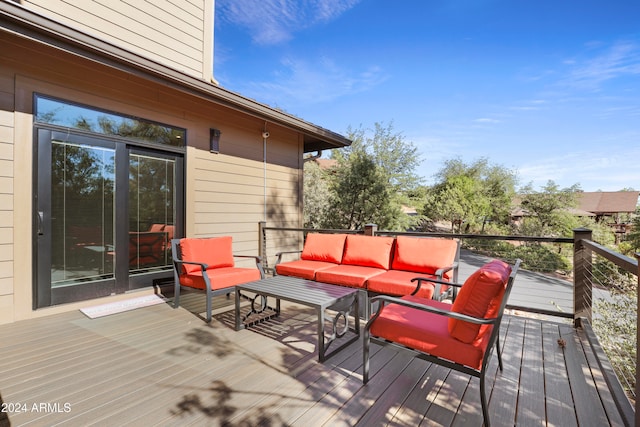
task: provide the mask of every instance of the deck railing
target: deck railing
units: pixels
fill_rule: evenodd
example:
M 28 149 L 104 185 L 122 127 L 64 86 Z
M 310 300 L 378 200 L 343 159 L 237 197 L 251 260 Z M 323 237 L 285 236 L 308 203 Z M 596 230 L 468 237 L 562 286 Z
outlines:
M 573 311 L 549 310 L 523 306 L 510 306 L 521 311 L 572 319 L 576 327 L 584 327 L 599 360 L 607 381 L 626 424 L 640 426 L 640 417 L 636 418 L 640 408 L 636 398 L 638 391 L 639 333 L 637 325 L 640 318 L 637 308 L 640 304 L 640 270 L 638 266 L 639 253 L 634 259 L 611 250 L 593 241 L 591 229 L 575 229 L 573 238 L 549 238 L 543 237 L 482 235 L 421 232 L 403 232 L 379 231 L 375 225 L 368 225 L 362 230 L 346 230 L 269 227 L 262 221 L 259 225 L 259 253 L 267 269 L 273 268 L 277 251 L 300 250 L 304 236 L 310 232 L 344 233 L 374 235 L 440 237 L 460 239 L 462 247 L 474 252 L 511 262 L 521 254 L 527 255 L 522 267 L 528 270 L 564 276 L 573 283 Z M 606 326 L 607 314 L 615 313 L 618 319 L 623 311 L 619 303 L 623 303 L 626 315 L 620 325 L 626 328 L 623 334 L 612 331 Z M 600 331 L 600 338 L 594 334 L 593 330 Z M 635 412 L 632 404 L 635 400 Z

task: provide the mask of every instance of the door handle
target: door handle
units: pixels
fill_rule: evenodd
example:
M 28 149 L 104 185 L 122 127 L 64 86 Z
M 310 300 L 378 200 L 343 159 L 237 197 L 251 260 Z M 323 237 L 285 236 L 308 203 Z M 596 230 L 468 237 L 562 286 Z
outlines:
M 38 235 L 44 235 L 44 212 L 39 210 L 37 215 L 38 217 L 37 231 Z

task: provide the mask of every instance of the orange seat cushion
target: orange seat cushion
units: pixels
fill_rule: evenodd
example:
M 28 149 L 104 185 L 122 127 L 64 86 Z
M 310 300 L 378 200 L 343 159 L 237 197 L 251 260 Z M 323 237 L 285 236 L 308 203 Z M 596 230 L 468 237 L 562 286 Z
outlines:
M 357 288 L 365 288 L 365 284 L 367 280 L 374 276 L 385 272 L 386 270 L 379 268 L 351 265 L 344 265 L 344 264 L 317 271 L 315 281 L 350 287 Z
M 206 272 L 210 281 L 212 290 L 216 290 L 235 286 L 236 285 L 262 279 L 258 269 L 231 267 L 219 267 L 221 268 L 209 269 Z M 180 276 L 180 285 L 200 289 L 206 289 L 204 280 L 201 270 L 188 274 L 184 274 Z
M 328 262 L 338 264 L 340 263 L 342 259 L 346 234 L 335 234 L 309 233 L 306 238 L 303 250 L 301 256 L 303 260 Z
M 297 260 L 293 261 L 287 262 L 276 265 L 276 271 L 278 275 L 293 276 L 310 280 L 314 280 L 317 271 L 338 265 L 337 264 L 329 262 L 306 260 Z
M 451 239 L 437 238 L 425 238 L 402 236 L 397 236 L 396 241 L 393 260 L 391 268 L 395 270 L 400 270 L 424 273 L 431 275 L 435 274 L 438 269 L 451 266 L 455 261 L 458 245 L 457 241 Z M 449 279 L 451 271 L 444 273 L 444 278 Z
M 391 258 L 391 252 L 394 241 L 393 237 L 352 235 L 348 235 L 346 239 L 344 254 L 342 260 L 342 264 L 370 267 L 388 270 L 390 266 Z
M 225 236 L 214 238 L 184 238 L 180 240 L 180 245 L 182 260 L 195 262 L 206 263 L 209 268 L 234 267 L 234 260 L 232 250 L 232 236 Z M 184 271 L 189 274 L 193 272 L 201 271 L 200 267 L 196 265 L 183 264 Z
M 456 299 L 452 306 L 451 311 L 481 318 L 490 318 L 496 316 L 512 269 L 508 264 L 497 259 L 486 264 L 472 274 L 464 283 L 460 289 Z M 451 336 L 465 343 L 469 343 L 477 339 L 481 334 L 485 334 L 489 326 L 476 324 L 451 318 L 448 321 L 448 329 Z
M 433 275 L 419 274 L 413 272 L 396 270 L 390 270 L 375 276 L 367 280 L 366 285 L 367 290 L 378 293 L 397 296 L 410 295 L 415 289 L 418 282 L 411 282 L 412 279 L 419 276 L 422 277 L 437 278 Z M 422 282 L 421 287 L 416 296 L 418 296 L 429 299 L 433 296 L 435 285 L 428 282 Z M 447 286 L 442 286 L 441 291 L 446 290 Z
M 471 343 L 465 343 L 450 336 L 448 329 L 448 317 L 395 304 L 388 304 L 383 309 L 381 314 L 372 324 L 370 329 L 371 335 L 401 344 L 407 347 L 477 369 L 481 368 L 483 356 L 488 344 L 488 334 L 484 339 L 475 341 Z M 446 303 L 414 296 L 406 296 L 401 299 L 448 311 L 452 306 Z

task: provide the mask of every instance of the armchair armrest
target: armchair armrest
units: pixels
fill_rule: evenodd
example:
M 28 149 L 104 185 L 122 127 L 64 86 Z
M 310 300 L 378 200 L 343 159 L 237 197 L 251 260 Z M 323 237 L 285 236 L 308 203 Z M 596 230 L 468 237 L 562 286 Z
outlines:
M 204 273 L 208 267 L 208 264 L 204 263 L 197 262 L 191 261 L 185 261 L 174 257 L 173 261 L 177 272 L 182 272 L 181 268 L 183 264 L 198 265 L 200 266 L 202 272 Z
M 294 251 L 283 251 L 276 253 L 276 258 L 277 256 L 276 262 L 274 266 L 274 268 L 279 264 L 280 264 L 282 260 L 282 256 L 285 254 L 290 254 L 297 253 L 301 254 L 302 252 L 302 250 L 298 250 Z
M 241 258 L 254 259 L 256 263 L 256 266 L 260 272 L 261 278 L 263 279 L 265 278 L 265 274 L 263 266 L 261 257 L 257 256 L 249 255 L 234 255 L 236 254 L 232 255 L 237 258 Z
M 382 310 L 386 304 L 397 304 L 408 307 L 456 319 L 476 324 L 495 324 L 499 318 L 480 318 L 459 313 L 440 309 L 439 308 L 421 304 L 411 301 L 404 300 L 399 298 L 385 295 L 380 295 L 370 299 L 371 304 L 377 301 L 381 302 L 379 305 L 377 310 L 368 322 L 367 327 L 381 314 Z
M 447 272 L 453 270 L 457 270 L 458 268 L 459 263 L 458 262 L 454 262 L 454 263 L 448 266 L 436 270 L 435 275 L 439 278 L 437 279 L 443 280 L 443 274 Z
M 433 295 L 433 299 L 440 299 L 440 290 L 443 285 L 451 286 L 455 288 L 459 288 L 462 287 L 462 284 L 448 281 L 440 279 L 436 279 L 423 277 L 417 277 L 410 280 L 413 282 L 417 282 L 416 288 L 414 290 L 410 295 L 416 295 L 420 289 L 423 282 L 429 282 L 434 283 L 435 287 Z M 453 297 L 457 293 L 457 289 L 455 289 Z

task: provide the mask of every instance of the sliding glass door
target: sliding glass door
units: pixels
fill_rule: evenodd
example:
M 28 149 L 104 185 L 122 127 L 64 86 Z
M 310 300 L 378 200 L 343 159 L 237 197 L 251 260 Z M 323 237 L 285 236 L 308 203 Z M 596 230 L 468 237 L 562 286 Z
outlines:
M 37 129 L 37 180 L 34 227 L 37 235 L 35 254 L 36 275 L 34 304 L 35 308 L 105 296 L 151 285 L 154 279 L 171 276 L 170 240 L 175 234 L 176 227 L 181 227 L 182 196 L 182 155 L 134 147 L 119 139 L 45 129 Z

